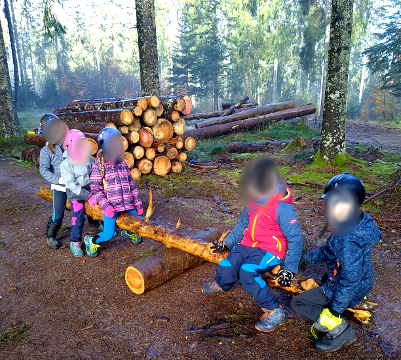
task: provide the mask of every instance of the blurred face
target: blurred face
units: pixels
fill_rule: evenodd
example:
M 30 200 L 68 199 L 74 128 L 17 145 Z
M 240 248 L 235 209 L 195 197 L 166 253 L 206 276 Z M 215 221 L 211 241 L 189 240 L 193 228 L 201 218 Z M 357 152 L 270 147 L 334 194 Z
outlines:
M 330 229 L 334 234 L 339 235 L 345 234 L 353 230 L 359 219 L 359 203 L 356 195 L 348 189 L 334 189 L 328 192 L 324 198 L 324 209 L 325 217 Z
M 83 138 L 79 139 L 76 139 L 71 142 L 67 149 L 67 155 L 70 162 L 76 165 L 86 165 L 89 161 L 90 157 L 92 153 L 92 147 L 88 140 Z
M 250 204 L 264 205 L 268 203 L 275 194 L 277 194 L 281 184 L 278 168 L 274 163 L 264 156 L 261 156 L 248 162 L 243 171 L 240 188 L 243 201 L 246 206 Z
M 116 134 L 114 135 L 108 139 L 106 146 L 103 146 L 103 151 L 105 161 L 110 164 L 115 164 L 120 161 L 121 161 L 122 158 L 124 153 L 124 149 L 121 135 Z
M 43 135 L 46 141 L 52 144 L 56 144 L 63 143 L 66 138 L 67 134 L 69 130 L 67 124 L 65 123 L 61 120 L 53 120 L 55 121 L 50 121 L 45 124 L 43 130 Z

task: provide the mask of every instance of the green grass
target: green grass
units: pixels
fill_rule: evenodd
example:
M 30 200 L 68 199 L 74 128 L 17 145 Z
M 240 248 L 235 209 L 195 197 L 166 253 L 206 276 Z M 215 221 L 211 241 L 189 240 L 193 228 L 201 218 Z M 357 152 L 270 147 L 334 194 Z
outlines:
M 24 325 L 19 327 L 4 331 L 5 332 L 0 332 L 0 343 L 4 343 L 6 342 L 11 343 L 19 341 L 23 338 L 25 333 L 29 330 L 29 326 Z
M 48 113 L 52 113 L 53 109 L 35 109 L 33 110 L 29 109 L 25 109 L 23 110 L 19 110 L 17 111 L 19 119 L 21 126 L 29 131 L 33 131 L 33 129 L 38 127 L 40 119 L 44 114 Z
M 259 128 L 249 132 L 242 132 L 230 135 L 203 140 L 199 140 L 194 150 L 189 153 L 190 157 L 202 161 L 209 160 L 214 157 L 221 155 L 227 154 L 227 142 L 248 142 L 267 141 L 272 138 L 279 140 L 285 140 L 292 139 L 297 136 L 300 137 L 311 138 L 320 136 L 319 132 L 310 128 L 304 123 L 277 122 L 263 128 Z M 242 156 L 246 159 L 257 155 L 253 154 L 233 154 L 229 155 L 234 159 L 241 159 Z

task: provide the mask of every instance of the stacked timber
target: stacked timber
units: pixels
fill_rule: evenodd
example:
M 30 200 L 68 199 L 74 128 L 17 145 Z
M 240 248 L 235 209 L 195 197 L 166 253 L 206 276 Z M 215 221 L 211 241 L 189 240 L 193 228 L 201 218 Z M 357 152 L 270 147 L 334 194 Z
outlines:
M 182 163 L 186 160 L 187 156 L 186 152 L 194 149 L 196 140 L 189 136 L 181 138 L 185 131 L 185 120 L 181 117 L 191 112 L 192 106 L 191 99 L 187 96 L 180 96 L 158 97 L 154 95 L 149 97 L 78 100 L 69 103 L 65 108 L 54 110 L 55 114 L 62 120 L 66 122 L 70 129 L 76 129 L 82 131 L 91 143 L 94 156 L 98 150 L 97 137 L 100 130 L 107 126 L 115 127 L 121 132 L 125 151 L 124 159 L 131 170 L 134 179 L 140 178 L 142 174 L 154 173 L 155 175 L 164 176 L 171 171 L 177 173 L 181 172 L 183 167 Z M 46 142 L 42 135 L 28 134 L 23 138 L 27 144 L 39 147 L 45 146 Z M 23 157 L 30 161 L 30 151 L 26 150 Z

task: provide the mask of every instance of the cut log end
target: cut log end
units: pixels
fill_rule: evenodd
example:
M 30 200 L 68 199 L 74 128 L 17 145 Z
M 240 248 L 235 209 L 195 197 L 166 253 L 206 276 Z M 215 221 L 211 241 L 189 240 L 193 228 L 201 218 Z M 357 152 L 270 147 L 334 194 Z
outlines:
M 135 117 L 132 123 L 132 124 L 129 125 L 128 128 L 129 131 L 135 131 L 139 132 L 139 129 L 140 131 L 142 125 L 141 124 L 140 118 L 136 117 Z
M 161 117 L 163 115 L 164 109 L 162 104 L 160 103 L 155 109 L 157 117 Z
M 128 125 L 132 123 L 134 118 L 134 116 L 132 112 L 128 109 L 123 109 L 120 114 L 120 120 L 123 125 Z
M 148 107 L 148 103 L 146 98 L 139 98 L 137 104 L 144 112 Z
M 151 172 L 153 165 L 152 161 L 148 159 L 144 158 L 140 160 L 137 165 L 138 169 L 140 170 L 142 174 L 147 174 Z
M 110 127 L 117 128 L 116 124 L 112 122 L 108 122 L 105 127 Z
M 138 142 L 139 140 L 139 133 L 136 131 L 130 131 L 126 136 L 127 139 L 130 144 L 133 144 Z
M 141 171 L 137 168 L 133 168 L 129 171 L 131 172 L 131 176 L 132 176 L 134 180 L 136 180 L 140 179 L 141 175 L 142 175 Z
M 156 153 L 155 149 L 154 149 L 150 147 L 145 150 L 145 155 L 147 159 L 152 160 L 155 158 L 156 154 Z
M 149 126 L 153 126 L 156 122 L 157 120 L 157 116 L 156 112 L 153 108 L 149 108 L 143 113 L 142 118 L 145 124 Z
M 173 161 L 171 167 L 172 172 L 177 173 L 181 173 L 182 171 L 182 163 L 178 161 Z
M 179 136 L 184 134 L 185 130 L 185 121 L 184 119 L 180 119 L 173 123 L 173 128 L 175 133 Z
M 128 167 L 128 168 L 132 168 L 134 165 L 134 158 L 133 154 L 129 153 L 130 152 L 125 152 L 123 155 L 123 159 L 126 163 Z
M 171 162 L 169 158 L 165 156 L 161 155 L 159 156 L 158 156 L 154 159 L 153 170 L 153 171 L 155 175 L 164 176 L 171 170 Z
M 88 140 L 92 147 L 92 155 L 95 155 L 97 153 L 98 149 L 98 145 L 96 141 L 91 138 L 87 138 L 87 140 Z
M 170 121 L 167 120 L 162 118 L 159 118 L 154 126 L 153 125 L 152 131 L 155 138 L 157 140 L 162 143 L 165 143 L 169 141 L 173 136 L 174 131 L 173 126 Z
M 145 291 L 145 282 L 143 277 L 140 271 L 134 267 L 133 266 L 129 266 L 126 270 L 125 275 L 125 279 L 126 283 L 130 289 L 130 290 L 139 295 L 144 293 Z
M 125 151 L 127 150 L 129 146 L 129 142 L 128 141 L 125 137 L 121 137 L 122 139 L 124 151 Z
M 171 147 L 166 150 L 166 154 L 165 154 L 169 159 L 173 159 L 177 158 L 178 154 L 178 150 L 174 147 Z
M 143 158 L 144 154 L 145 156 L 145 151 L 143 147 L 138 145 L 139 146 L 135 146 L 135 149 L 134 147 L 132 154 L 133 152 L 133 157 L 138 160 L 139 159 Z
M 129 130 L 127 125 L 126 127 L 125 125 L 123 126 L 119 126 L 118 129 L 121 133 L 123 135 L 124 135 L 128 134 Z
M 189 138 L 188 136 L 185 140 L 184 146 L 187 151 L 191 151 L 195 148 L 196 142 L 194 138 L 190 136 Z
M 139 106 L 135 106 L 133 112 L 133 113 L 136 117 L 140 117 L 142 115 L 143 111 L 143 109 Z

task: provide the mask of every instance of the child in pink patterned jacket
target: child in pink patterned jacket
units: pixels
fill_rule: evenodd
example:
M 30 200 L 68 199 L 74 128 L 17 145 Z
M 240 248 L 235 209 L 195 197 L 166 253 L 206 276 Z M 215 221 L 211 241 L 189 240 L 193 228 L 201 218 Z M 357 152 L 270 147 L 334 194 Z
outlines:
M 114 234 L 116 219 L 119 212 L 125 211 L 134 215 L 143 215 L 143 210 L 142 203 L 136 186 L 129 169 L 125 161 L 121 160 L 123 151 L 120 131 L 111 127 L 106 127 L 99 132 L 98 137 L 98 142 L 101 148 L 93 166 L 90 178 L 90 183 L 91 191 L 94 195 L 103 213 L 104 231 L 94 236 L 85 236 L 85 243 L 88 255 L 95 257 L 98 253 L 99 243 L 110 240 Z M 124 230 L 121 234 L 123 237 L 131 239 L 135 243 L 140 243 L 141 239 L 137 235 Z

